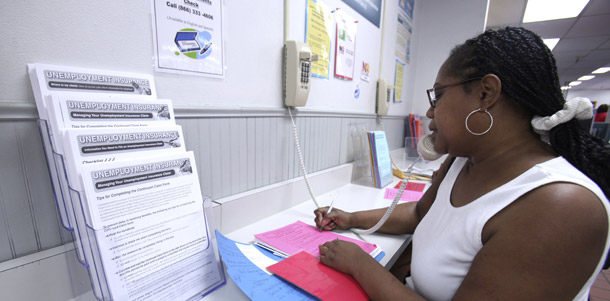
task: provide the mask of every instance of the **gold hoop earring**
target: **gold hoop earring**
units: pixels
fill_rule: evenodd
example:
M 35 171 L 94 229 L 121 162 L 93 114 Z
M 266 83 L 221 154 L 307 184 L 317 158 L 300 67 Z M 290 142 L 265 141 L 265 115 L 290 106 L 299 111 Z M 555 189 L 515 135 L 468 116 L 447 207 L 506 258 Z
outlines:
M 478 109 L 473 111 L 468 114 L 465 120 L 465 126 L 469 133 L 470 133 L 477 136 L 483 135 L 490 131 L 493 125 L 493 118 L 491 114 L 489 113 L 487 109 L 484 111 L 480 110 L 482 109 Z M 489 116 L 490 120 L 490 124 L 488 128 L 484 132 L 478 133 L 474 132 L 470 129 L 468 125 L 468 121 L 472 114 L 476 113 L 477 112 L 481 112 L 485 113 Z

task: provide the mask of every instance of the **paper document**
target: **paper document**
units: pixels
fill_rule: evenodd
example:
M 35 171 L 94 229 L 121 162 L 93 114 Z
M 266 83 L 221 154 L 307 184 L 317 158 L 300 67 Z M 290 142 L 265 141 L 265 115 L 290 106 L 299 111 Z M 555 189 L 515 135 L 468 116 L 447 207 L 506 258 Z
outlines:
M 125 95 L 138 95 L 143 97 L 152 99 L 156 98 L 156 92 L 152 75 L 134 73 L 72 67 L 43 64 L 28 64 L 28 69 L 40 118 L 47 120 L 46 106 L 42 98 L 55 92 L 67 91 L 72 92 L 103 93 Z
M 247 257 L 240 249 L 244 246 L 253 246 L 234 241 L 224 236 L 217 230 L 216 234 L 218 245 L 218 249 L 221 255 L 223 261 L 227 268 L 227 272 L 232 279 L 248 298 L 255 300 L 289 300 L 287 301 L 317 300 L 313 296 L 287 283 L 275 276 L 264 272 Z
M 152 216 L 159 220 L 167 220 L 173 216 L 179 216 L 199 210 L 201 206 L 201 192 L 195 167 L 194 156 L 192 152 L 187 153 L 125 161 L 89 165 L 83 166 L 83 183 L 90 212 L 93 229 L 98 230 L 119 223 L 134 219 Z M 150 223 L 154 223 L 155 219 L 146 219 Z
M 312 294 L 321 300 L 329 301 L 358 300 L 369 300 L 368 296 L 364 290 L 356 281 L 353 277 L 336 270 L 321 263 L 317 258 L 306 252 L 299 252 L 289 258 L 267 268 L 276 275 Z
M 372 256 L 376 257 L 382 250 L 376 245 L 328 231 L 321 231 L 317 228 L 300 221 L 299 221 L 277 229 L 255 235 L 256 242 L 268 248 L 284 254 L 288 257 L 301 251 L 305 251 L 316 257 L 320 257 L 319 249 L 319 245 L 332 240 L 338 239 L 355 243 Z
M 115 128 L 87 129 L 65 129 L 64 150 L 65 154 L 64 159 L 67 169 L 68 180 L 70 189 L 77 191 L 69 196 L 74 207 L 82 209 L 88 225 L 92 227 L 91 209 L 89 208 L 87 196 L 84 191 L 81 179 L 82 175 L 81 171 L 83 166 L 91 164 L 114 162 L 137 159 L 147 156 L 160 156 L 176 154 L 184 154 L 185 150 L 181 127 L 176 125 L 163 127 L 140 127 L 127 130 Z
M 206 219 L 200 207 L 198 211 L 168 220 L 160 220 L 154 217 L 142 217 L 126 220 L 106 227 L 102 230 L 95 231 L 111 295 L 113 300 L 186 300 L 205 290 L 211 286 L 215 286 L 223 281 L 222 271 L 215 258 L 214 249 L 205 223 Z M 154 219 L 155 223 L 149 223 L 144 219 Z
M 404 190 L 401 196 L 400 200 L 409 202 L 410 201 L 419 201 L 424 194 L 424 192 L 405 190 Z M 386 188 L 384 195 L 384 198 L 389 200 L 393 200 L 396 196 L 398 193 L 399 189 L 391 188 Z
M 172 102 L 166 99 L 144 99 L 132 96 L 123 96 L 87 93 L 76 93 L 58 92 L 45 98 L 49 110 L 50 120 L 61 128 L 87 128 L 118 127 L 123 128 L 155 125 L 164 125 L 175 124 Z
M 376 131 L 372 132 L 368 132 L 368 136 L 371 155 L 372 171 L 375 187 L 380 188 L 384 187 L 392 182 L 393 178 L 393 174 L 392 170 L 388 144 L 387 143 L 385 132 L 381 131 Z

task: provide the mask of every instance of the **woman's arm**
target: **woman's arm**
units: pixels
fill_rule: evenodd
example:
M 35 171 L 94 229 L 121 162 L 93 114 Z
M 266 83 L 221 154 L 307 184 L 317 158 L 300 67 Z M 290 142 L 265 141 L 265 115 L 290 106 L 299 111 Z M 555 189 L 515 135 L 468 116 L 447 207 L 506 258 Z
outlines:
M 520 299 L 543 300 L 572 300 L 590 277 L 603 254 L 608 228 L 607 218 L 604 207 L 593 193 L 579 185 L 564 183 L 553 183 L 539 188 L 525 195 L 490 219 L 484 227 L 482 234 L 483 246 L 473 261 L 469 271 L 455 295 L 455 300 L 474 300 L 497 299 L 515 300 Z
M 438 170 L 434 173 L 431 186 L 426 191 L 421 199 L 417 202 L 410 202 L 397 205 L 391 215 L 378 232 L 392 234 L 412 234 L 419 222 L 425 215 L 434 201 L 438 188 L 446 173 L 454 157 L 448 157 Z M 338 209 L 333 209 L 330 214 L 326 215 L 328 207 L 314 210 L 316 225 L 322 227 L 326 230 L 340 229 L 345 230 L 353 228 L 360 228 L 367 229 L 373 227 L 380 220 L 387 210 L 387 208 L 377 209 L 348 213 Z

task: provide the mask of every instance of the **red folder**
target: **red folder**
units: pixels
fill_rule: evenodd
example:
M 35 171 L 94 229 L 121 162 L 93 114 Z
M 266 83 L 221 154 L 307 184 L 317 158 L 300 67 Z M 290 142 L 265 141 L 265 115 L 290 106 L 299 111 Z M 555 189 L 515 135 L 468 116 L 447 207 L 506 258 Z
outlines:
M 313 255 L 303 251 L 266 268 L 276 275 L 293 284 L 322 300 L 335 300 L 339 301 L 348 300 L 368 300 L 369 298 L 365 291 L 356 281 L 352 276 L 345 274 L 327 266 L 318 261 Z

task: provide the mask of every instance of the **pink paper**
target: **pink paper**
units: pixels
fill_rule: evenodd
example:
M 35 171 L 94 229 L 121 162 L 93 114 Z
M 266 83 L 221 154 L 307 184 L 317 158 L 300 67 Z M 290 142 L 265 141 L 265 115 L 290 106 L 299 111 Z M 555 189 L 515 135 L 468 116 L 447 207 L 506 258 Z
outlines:
M 355 280 L 352 276 L 340 272 L 321 263 L 313 256 L 305 252 L 300 252 L 276 264 L 266 267 L 269 271 L 315 296 L 322 300 L 329 301 L 335 300 L 339 301 L 348 300 L 368 300 L 369 298 L 365 291 Z
M 361 247 L 366 252 L 370 254 L 377 248 L 376 245 L 359 240 L 351 238 L 328 231 L 321 231 L 313 226 L 306 224 L 300 220 L 296 222 L 274 230 L 254 235 L 256 239 L 288 254 L 293 255 L 301 251 L 305 251 L 314 256 L 319 257 L 319 245 L 332 240 L 338 239 L 355 243 Z
M 427 184 L 421 183 L 420 183 L 411 182 L 407 183 L 405 190 L 421 192 L 423 192 L 426 185 Z M 394 189 L 399 189 L 402 183 L 402 181 L 400 181 L 395 185 Z
M 403 201 L 418 201 L 424 194 L 424 192 L 405 190 L 401 196 L 400 200 Z M 384 198 L 389 200 L 393 200 L 397 194 L 399 190 L 400 189 L 388 188 L 387 188 L 384 195 Z

